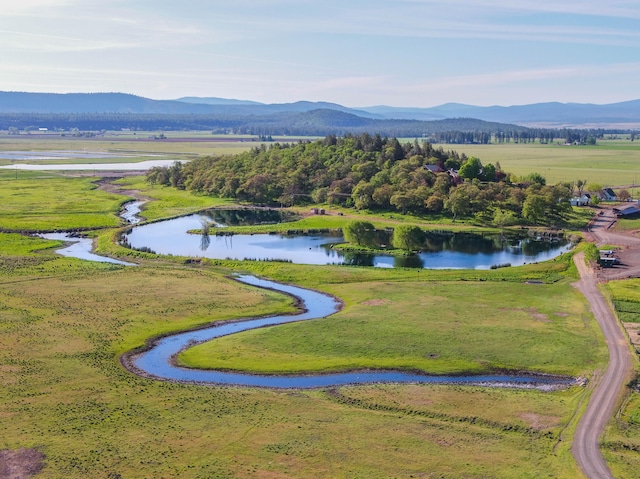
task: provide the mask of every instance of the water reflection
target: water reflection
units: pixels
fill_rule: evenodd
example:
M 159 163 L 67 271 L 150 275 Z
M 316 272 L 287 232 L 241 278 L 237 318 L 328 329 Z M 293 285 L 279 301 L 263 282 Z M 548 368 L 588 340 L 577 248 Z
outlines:
M 285 261 L 302 264 L 337 264 L 391 268 L 468 269 L 488 269 L 495 265 L 518 265 L 549 260 L 571 249 L 572 245 L 564 239 L 555 242 L 537 241 L 533 238 L 511 237 L 440 231 L 426 233 L 421 252 L 407 256 L 395 256 L 383 253 L 342 251 L 334 246 L 345 241 L 338 233 L 285 235 L 278 234 L 225 235 L 222 220 L 235 224 L 253 224 L 277 221 L 280 216 L 279 211 L 238 209 L 234 210 L 216 210 L 137 227 L 123 238 L 134 248 L 148 248 L 160 254 L 242 260 L 268 260 Z M 391 231 L 376 231 L 375 241 L 380 245 L 391 244 Z M 205 235 L 188 234 L 189 229 L 206 231 L 203 224 L 216 226 Z
M 200 245 L 200 250 L 204 252 L 208 249 L 211 243 L 211 240 L 209 234 L 205 233 L 204 232 L 201 236 Z

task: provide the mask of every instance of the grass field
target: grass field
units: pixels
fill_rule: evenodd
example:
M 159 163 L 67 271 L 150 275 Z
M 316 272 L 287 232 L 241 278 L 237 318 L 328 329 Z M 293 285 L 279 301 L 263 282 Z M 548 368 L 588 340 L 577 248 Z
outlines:
M 0 203 L 3 207 L 0 211 L 0 230 L 31 231 L 86 229 L 119 226 L 121 222 L 117 215 L 121 205 L 127 198 L 120 195 L 110 194 L 96 189 L 95 178 L 83 178 L 41 177 L 30 175 L 30 179 L 0 179 Z
M 342 312 L 330 318 L 222 339 L 212 359 L 229 363 L 222 355 L 236 356 L 232 366 L 266 371 L 319 370 L 350 367 L 404 367 L 439 372 L 508 368 L 590 375 L 606 363 L 604 343 L 585 302 L 569 284 L 576 275 L 568 254 L 551 262 L 493 271 L 428 271 L 295 265 L 287 263 L 206 261 L 196 266 L 184 265 L 184 258 L 147 256 L 141 266 L 129 268 L 59 257 L 50 251 L 55 242 L 12 234 L 0 235 L 0 449 L 38 448 L 47 458 L 41 478 L 127 477 L 312 478 L 427 477 L 572 478 L 581 476 L 569 452 L 572 430 L 589 391 L 585 387 L 553 392 L 417 385 L 375 385 L 306 391 L 276 391 L 245 388 L 199 387 L 158 382 L 131 375 L 120 366 L 117 356 L 152 337 L 212 321 L 292 310 L 290 298 L 237 284 L 224 278 L 230 271 L 244 271 L 336 294 L 346 302 Z M 109 194 L 91 188 L 91 179 L 50 178 L 64 183 L 44 194 L 35 187 L 24 188 L 24 195 L 14 196 L 15 219 L 32 208 L 60 209 L 60 218 L 75 219 L 82 204 L 111 205 Z M 158 199 L 147 204 L 144 214 L 151 220 L 192 211 L 216 204 L 213 199 L 144 184 L 139 177 L 121 180 L 122 188 L 140 188 L 144 195 Z M 99 232 L 100 247 L 116 254 L 131 253 L 113 243 L 114 229 Z M 523 284 L 526 279 L 539 279 L 548 284 Z M 113 194 L 113 205 L 119 205 L 123 198 Z
M 628 395 L 619 410 L 606 429 L 603 442 L 602 451 L 605 458 L 610 466 L 615 477 L 635 477 L 640 467 L 640 457 L 638 453 L 640 449 L 640 391 L 637 387 L 628 391 Z M 632 341 L 636 339 L 632 335 L 638 336 L 638 328 L 634 326 L 640 322 L 640 279 L 630 279 L 628 280 L 611 281 L 606 284 L 606 289 L 611 299 L 617 315 Z
M 2 271 L 0 278 L 0 384 L 0 422 L 4 430 L 0 449 L 38 448 L 46 455 L 46 466 L 40 477 L 300 477 L 417 477 L 432 474 L 443 477 L 575 477 L 579 475 L 567 449 L 575 412 L 587 393 L 581 387 L 552 393 L 445 386 L 379 385 L 312 391 L 276 391 L 236 388 L 199 387 L 156 382 L 131 375 L 118 365 L 117 354 L 141 344 L 147 338 L 167 331 L 188 328 L 206 321 L 291 309 L 290 299 L 230 282 L 212 270 L 162 263 L 132 268 L 97 264 L 28 251 L 52 244 L 38 239 L 21 240 L 15 235 L 0 235 L 1 250 L 24 259 L 24 263 Z M 404 289 L 394 282 L 341 287 L 350 299 L 345 312 L 358 308 L 353 302 L 386 295 L 384 288 L 406 295 L 415 290 L 415 281 L 404 282 Z M 593 321 L 587 316 L 581 329 L 596 342 Z M 526 316 L 520 318 L 535 332 L 539 321 Z M 345 267 L 342 275 L 365 275 L 369 272 Z M 436 286 L 461 289 L 478 284 L 451 283 Z M 571 291 L 571 307 L 585 307 Z M 583 364 L 579 369 L 591 369 L 595 364 Z M 319 278 L 333 276 L 323 271 Z
M 630 185 L 640 179 L 640 142 L 623 140 L 602 140 L 595 146 L 567 146 L 555 144 L 536 144 L 532 143 L 476 145 L 440 145 L 446 150 L 452 149 L 464 153 L 468 156 L 476 156 L 484 163 L 494 163 L 499 162 L 503 170 L 522 176 L 536 171 L 544 176 L 549 184 L 565 181 L 570 182 L 580 180 L 605 186 Z
M 322 285 L 322 289 L 340 296 L 347 303 L 342 312 L 329 318 L 274 328 L 255 330 L 242 335 L 231 336 L 191 348 L 180 356 L 182 363 L 196 367 L 249 370 L 263 373 L 282 372 L 296 372 L 377 368 L 417 370 L 439 374 L 522 369 L 577 376 L 587 373 L 603 361 L 604 356 L 596 326 L 584 320 L 588 314 L 581 296 L 567 284 L 538 285 L 509 283 L 407 282 L 392 284 L 382 281 L 366 281 L 361 283 L 350 283 L 349 288 L 338 285 Z

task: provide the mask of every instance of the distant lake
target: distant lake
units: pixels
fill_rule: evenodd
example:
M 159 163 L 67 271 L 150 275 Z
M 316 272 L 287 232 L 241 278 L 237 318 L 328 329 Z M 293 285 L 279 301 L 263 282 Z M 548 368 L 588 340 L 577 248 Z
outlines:
M 207 212 L 135 227 L 123 238 L 133 248 L 140 249 L 147 248 L 159 254 L 220 259 L 249 260 L 271 260 L 314 265 L 337 264 L 391 268 L 396 267 L 439 269 L 488 269 L 492 266 L 508 264 L 515 266 L 552 259 L 571 249 L 573 244 L 563 239 L 554 242 L 538 241 L 533 238 L 518 238 L 502 239 L 498 236 L 444 232 L 428 233 L 423 252 L 406 256 L 397 256 L 381 253 L 366 253 L 341 251 L 334 246 L 345 241 L 341 234 L 289 234 L 215 235 L 216 231 L 223 233 L 224 223 L 219 222 L 225 216 L 224 209 Z M 212 222 L 219 228 L 211 228 L 209 236 L 188 234 L 187 230 L 201 230 L 203 222 Z
M 0 166 L 0 169 L 44 171 L 94 171 L 126 171 L 147 170 L 154 167 L 171 166 L 176 160 L 144 160 L 146 161 L 134 162 L 112 163 L 89 163 L 67 164 L 38 164 L 16 163 L 9 165 Z M 43 160 L 42 156 L 39 160 Z

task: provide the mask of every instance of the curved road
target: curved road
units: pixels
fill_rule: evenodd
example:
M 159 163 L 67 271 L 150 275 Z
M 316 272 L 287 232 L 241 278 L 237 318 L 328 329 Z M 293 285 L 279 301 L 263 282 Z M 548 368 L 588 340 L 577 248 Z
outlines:
M 586 410 L 577 427 L 572 447 L 574 457 L 586 476 L 593 479 L 614 478 L 602 456 L 599 447 L 599 438 L 609 420 L 613 415 L 619 398 L 632 373 L 632 358 L 628 341 L 607 302 L 598 289 L 598 279 L 595 272 L 586 266 L 584 260 L 584 252 L 574 256 L 574 260 L 580 274 L 581 279 L 576 285 L 590 303 L 592 310 L 604 334 L 609 351 L 609 364 L 604 374 L 595 380 L 594 390 Z M 620 244 L 631 247 L 640 245 L 639 239 L 608 232 L 615 219 L 608 211 L 594 223 L 590 232 L 592 239 L 599 243 Z

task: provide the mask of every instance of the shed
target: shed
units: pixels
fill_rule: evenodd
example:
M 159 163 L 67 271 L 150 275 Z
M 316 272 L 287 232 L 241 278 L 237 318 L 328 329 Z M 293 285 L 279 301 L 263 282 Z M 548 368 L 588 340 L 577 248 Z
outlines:
M 640 209 L 639 207 L 635 205 L 631 205 L 623 208 L 613 208 L 613 210 L 619 218 L 620 217 L 626 218 L 635 216 L 640 215 Z

